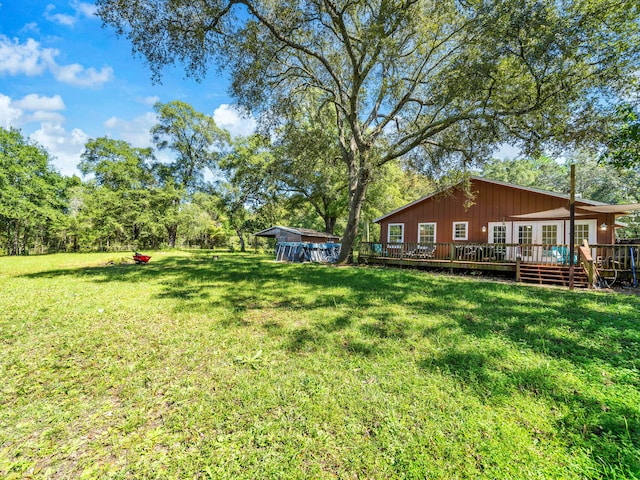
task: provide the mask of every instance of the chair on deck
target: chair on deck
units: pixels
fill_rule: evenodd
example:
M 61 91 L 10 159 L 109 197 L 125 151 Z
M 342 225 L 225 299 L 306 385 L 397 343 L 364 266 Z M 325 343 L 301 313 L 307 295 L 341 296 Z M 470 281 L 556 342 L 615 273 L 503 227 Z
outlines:
M 492 245 L 484 247 L 484 252 L 483 261 L 504 261 L 506 254 L 506 248 L 503 246 L 497 246 Z
M 570 261 L 570 249 L 566 246 L 553 246 L 545 253 L 550 257 L 554 258 L 557 263 L 563 265 L 569 265 Z M 574 264 L 577 264 L 577 256 L 578 255 L 574 254 Z
M 481 261 L 484 255 L 484 250 L 482 246 L 474 245 L 461 245 L 456 247 L 457 259 L 465 261 Z
M 435 253 L 436 247 L 435 245 L 420 245 L 413 251 L 413 256 L 419 258 L 433 258 Z

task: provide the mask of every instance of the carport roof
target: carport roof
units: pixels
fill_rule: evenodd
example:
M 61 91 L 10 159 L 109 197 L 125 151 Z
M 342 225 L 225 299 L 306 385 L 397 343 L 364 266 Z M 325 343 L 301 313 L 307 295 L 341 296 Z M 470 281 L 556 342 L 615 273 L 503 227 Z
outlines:
M 279 226 L 273 226 L 261 231 L 254 234 L 255 236 L 270 237 L 276 237 L 278 230 L 282 230 L 298 234 L 302 236 L 323 238 L 324 239 L 339 239 L 340 237 L 335 235 L 310 229 L 302 228 Z

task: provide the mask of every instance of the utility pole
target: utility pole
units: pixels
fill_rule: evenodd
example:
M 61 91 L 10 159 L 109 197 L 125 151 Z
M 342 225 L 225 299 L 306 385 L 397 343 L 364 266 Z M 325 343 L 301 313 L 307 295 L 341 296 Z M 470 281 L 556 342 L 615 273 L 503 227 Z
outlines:
M 570 216 L 569 239 L 569 264 L 570 268 L 569 275 L 569 289 L 573 291 L 574 285 L 574 273 L 575 267 L 574 263 L 575 245 L 575 179 L 575 164 L 570 164 Z

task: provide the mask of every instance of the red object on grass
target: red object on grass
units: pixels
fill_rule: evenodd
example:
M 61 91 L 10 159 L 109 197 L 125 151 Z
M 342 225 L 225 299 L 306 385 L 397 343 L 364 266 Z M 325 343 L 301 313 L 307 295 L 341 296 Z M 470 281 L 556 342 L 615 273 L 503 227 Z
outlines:
M 151 256 L 146 255 L 135 252 L 133 258 L 137 265 L 138 264 L 144 264 L 148 263 L 151 257 Z

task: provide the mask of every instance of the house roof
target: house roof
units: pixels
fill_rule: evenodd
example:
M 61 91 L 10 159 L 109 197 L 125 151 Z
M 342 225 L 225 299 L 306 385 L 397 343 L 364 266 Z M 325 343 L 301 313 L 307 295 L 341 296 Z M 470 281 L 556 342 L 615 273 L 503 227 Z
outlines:
M 328 239 L 339 239 L 340 237 L 336 235 L 331 234 L 310 229 L 293 227 L 277 226 L 273 226 L 261 231 L 254 234 L 255 236 L 272 237 L 277 236 L 277 231 L 282 230 L 293 233 L 298 234 L 302 236 L 323 238 Z
M 586 216 L 595 213 L 604 213 L 620 215 L 628 214 L 634 211 L 640 210 L 640 204 L 633 204 L 611 205 L 607 204 L 605 205 L 589 206 L 577 205 L 575 211 L 575 216 Z M 511 218 L 530 219 L 569 218 L 570 214 L 569 208 L 565 207 L 561 207 L 549 210 L 517 215 L 512 215 Z
M 523 214 L 515 215 L 511 215 L 510 218 L 527 219 L 565 219 L 570 217 L 570 209 L 566 207 L 561 207 L 553 209 Z M 587 213 L 580 213 L 579 211 L 575 211 L 574 214 L 576 217 L 589 215 Z
M 563 199 L 569 200 L 569 194 L 562 194 L 532 187 L 526 187 L 500 181 L 488 179 L 476 176 L 471 176 L 470 180 L 493 184 L 497 185 L 536 193 Z M 463 181 L 457 183 L 420 198 L 396 209 L 384 215 L 373 220 L 376 224 L 381 221 L 404 210 L 424 201 L 441 194 L 446 191 L 457 187 L 463 183 Z M 609 206 L 606 203 L 580 198 L 576 200 L 583 204 L 595 206 Z

